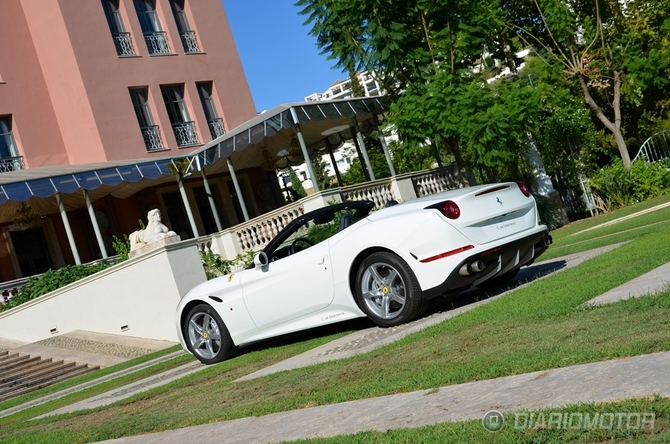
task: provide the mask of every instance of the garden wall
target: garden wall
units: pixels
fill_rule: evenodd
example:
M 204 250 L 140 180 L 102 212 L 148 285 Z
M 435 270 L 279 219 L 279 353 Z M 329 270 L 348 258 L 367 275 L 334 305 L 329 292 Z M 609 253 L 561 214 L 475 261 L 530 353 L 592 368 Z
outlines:
M 181 297 L 192 287 L 206 281 L 195 239 L 166 245 L 140 256 L 128 260 L 14 308 L 0 313 L 0 337 L 25 342 L 35 342 L 56 335 L 78 330 L 162 340 L 178 341 L 175 323 L 175 311 Z

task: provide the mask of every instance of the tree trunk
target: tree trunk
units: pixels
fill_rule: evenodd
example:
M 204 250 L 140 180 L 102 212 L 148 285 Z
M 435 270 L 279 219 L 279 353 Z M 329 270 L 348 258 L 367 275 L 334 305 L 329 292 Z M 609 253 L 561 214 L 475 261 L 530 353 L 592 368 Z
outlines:
M 591 96 L 586 79 L 582 74 L 578 75 L 579 82 L 584 96 L 584 101 L 591 109 L 607 129 L 613 134 L 623 162 L 624 168 L 630 170 L 631 161 L 625 141 L 621 132 L 621 115 L 620 98 L 621 76 L 620 71 L 614 71 L 614 99 L 612 105 L 615 117 L 614 122 L 610 121 L 599 106 Z
M 451 153 L 454 155 L 459 171 L 461 182 L 465 187 L 475 185 L 475 183 L 470 183 L 470 176 L 466 165 L 462 157 L 460 149 L 457 138 L 451 137 L 449 138 L 441 137 L 442 143 L 447 146 Z

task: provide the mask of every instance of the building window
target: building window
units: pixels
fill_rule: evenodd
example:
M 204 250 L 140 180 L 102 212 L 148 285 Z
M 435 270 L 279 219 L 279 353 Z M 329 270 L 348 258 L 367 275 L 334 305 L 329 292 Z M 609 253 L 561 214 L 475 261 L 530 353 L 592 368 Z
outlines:
M 222 119 L 218 115 L 212 96 L 212 82 L 203 82 L 201 83 L 197 83 L 196 85 L 205 115 L 207 119 L 212 139 L 222 136 L 225 132 L 225 130 Z
M 183 98 L 183 85 L 161 86 L 163 97 L 176 139 L 179 147 L 198 145 L 199 142 L 194 122 L 190 120 L 189 113 Z
M 6 172 L 20 170 L 24 168 L 23 159 L 18 153 L 12 132 L 11 120 L 11 116 L 0 116 L 0 172 Z
M 147 88 L 133 88 L 129 90 L 132 102 L 145 143 L 147 151 L 156 151 L 164 149 L 161 138 L 159 128 L 154 122 L 148 102 L 148 93 Z
M 167 39 L 166 33 L 162 30 L 158 16 L 155 9 L 155 0 L 133 0 L 149 53 L 153 55 L 157 55 L 172 54 Z
M 184 9 L 184 0 L 170 0 L 170 4 L 185 52 L 186 53 L 200 53 L 200 51 L 196 37 L 195 31 L 191 30 Z
M 117 51 L 117 55 L 122 56 L 132 56 L 136 55 L 133 47 L 130 33 L 125 31 L 125 29 L 119 9 L 119 0 L 102 0 L 102 4 L 111 34 Z

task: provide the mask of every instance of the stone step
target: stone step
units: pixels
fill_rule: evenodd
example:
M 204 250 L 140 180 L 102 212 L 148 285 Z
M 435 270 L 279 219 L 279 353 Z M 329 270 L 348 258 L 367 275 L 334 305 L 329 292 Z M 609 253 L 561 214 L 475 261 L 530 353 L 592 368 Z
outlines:
M 0 383 L 7 375 L 15 373 L 18 371 L 27 370 L 34 365 L 39 363 L 43 359 L 38 356 L 25 355 L 25 356 L 20 357 L 24 359 L 18 359 L 11 362 L 5 363 L 0 363 Z
M 4 401 L 40 388 L 98 369 L 100 366 L 90 366 L 86 364 L 78 364 L 74 362 L 54 361 L 50 358 L 46 359 L 36 356 L 24 355 L 12 352 L 0 355 L 0 401 Z
M 97 370 L 97 367 L 89 367 L 85 365 L 74 366 L 64 370 L 67 371 L 62 371 L 57 376 L 49 375 L 40 381 L 32 381 L 28 386 L 17 386 L 14 390 L 0 393 L 0 402 L 11 399 L 16 397 L 39 389 L 57 383 Z
M 43 359 L 28 368 L 17 369 L 15 372 L 5 375 L 0 380 L 0 389 L 1 389 L 8 384 L 11 384 L 18 380 L 25 379 L 32 377 L 41 375 L 54 369 L 62 366 L 64 362 L 62 361 L 54 361 L 50 359 Z
M 13 365 L 13 363 L 23 361 L 29 359 L 31 355 L 25 354 L 14 353 L 10 353 L 6 356 L 3 356 L 0 360 L 0 368 L 4 368 L 7 366 Z

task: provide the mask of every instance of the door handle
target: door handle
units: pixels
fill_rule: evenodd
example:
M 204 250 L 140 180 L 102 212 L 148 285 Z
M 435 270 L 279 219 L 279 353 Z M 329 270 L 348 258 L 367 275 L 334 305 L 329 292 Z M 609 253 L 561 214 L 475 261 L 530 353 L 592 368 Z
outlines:
M 323 265 L 325 263 L 326 259 L 325 255 L 324 257 L 323 257 L 319 260 L 318 265 Z

